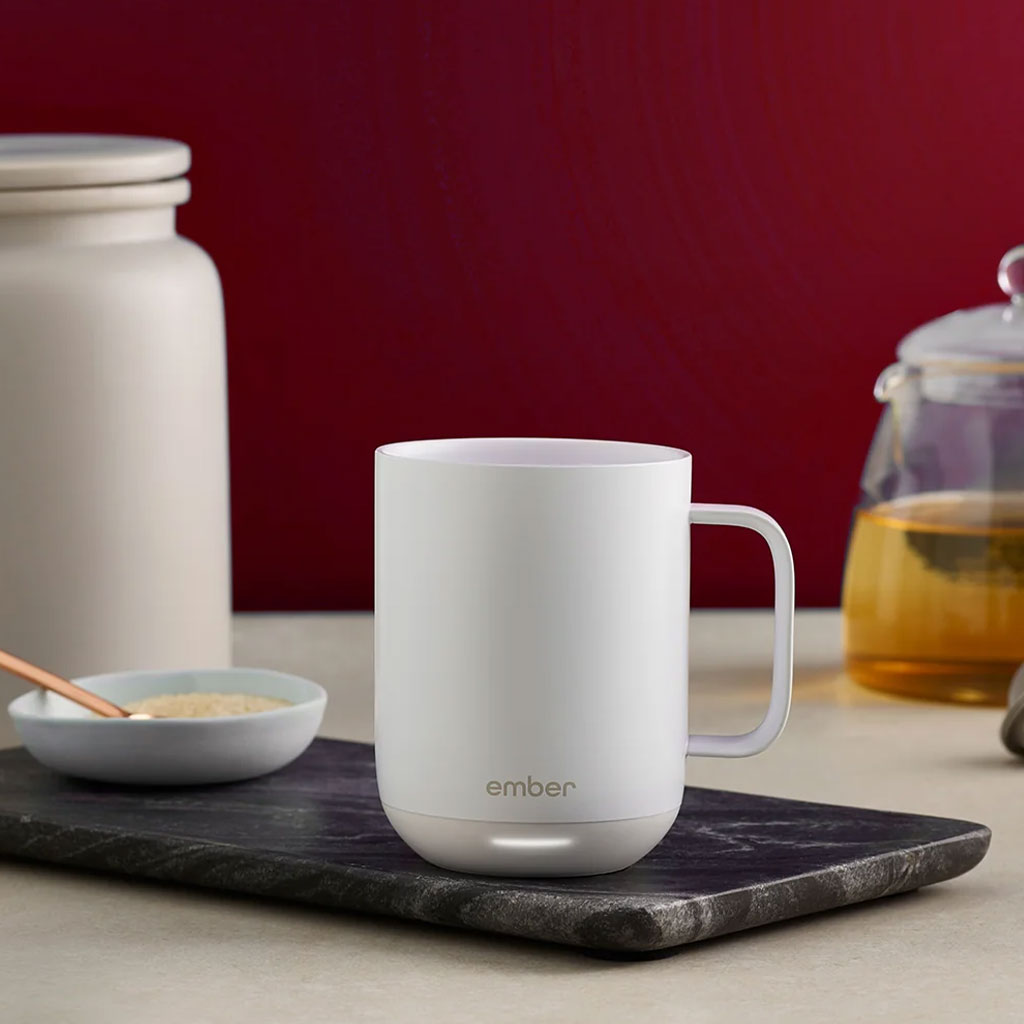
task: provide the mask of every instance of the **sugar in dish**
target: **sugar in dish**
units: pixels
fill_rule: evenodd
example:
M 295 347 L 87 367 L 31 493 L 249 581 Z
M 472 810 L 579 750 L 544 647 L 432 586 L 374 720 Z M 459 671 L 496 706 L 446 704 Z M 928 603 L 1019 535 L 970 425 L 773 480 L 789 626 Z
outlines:
M 238 667 L 229 669 L 192 669 L 119 672 L 77 679 L 75 683 L 121 708 L 153 706 L 147 703 L 152 697 L 204 702 L 221 698 L 250 700 L 268 699 L 274 706 L 258 713 L 244 713 L 257 705 L 243 703 L 240 713 L 200 717 L 180 717 L 180 708 L 153 707 L 159 717 L 143 718 L 98 717 L 58 696 L 36 688 L 14 699 L 8 710 L 24 746 L 42 764 L 64 774 L 111 784 L 165 786 L 210 785 L 251 779 L 282 768 L 304 753 L 319 729 L 327 702 L 326 690 L 311 680 L 269 669 Z
M 125 710 L 162 718 L 201 718 L 230 716 L 268 711 L 290 706 L 292 702 L 284 699 L 240 693 L 196 692 L 159 694 L 124 704 Z

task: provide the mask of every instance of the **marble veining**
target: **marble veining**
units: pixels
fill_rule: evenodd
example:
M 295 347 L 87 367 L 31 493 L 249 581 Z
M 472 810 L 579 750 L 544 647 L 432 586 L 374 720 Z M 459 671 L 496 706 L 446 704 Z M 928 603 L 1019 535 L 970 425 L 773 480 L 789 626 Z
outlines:
M 973 868 L 984 856 L 991 836 L 987 827 L 963 821 L 835 806 L 696 788 L 687 789 L 683 810 L 666 840 L 637 866 L 616 874 L 576 879 L 498 879 L 455 874 L 431 867 L 406 848 L 385 820 L 376 795 L 372 746 L 321 738 L 295 763 L 272 775 L 245 783 L 189 789 L 147 789 L 109 786 L 64 778 L 39 765 L 22 749 L 0 751 L 0 854 L 67 865 L 555 942 L 615 954 L 652 954 L 691 942 L 901 892 L 953 878 Z

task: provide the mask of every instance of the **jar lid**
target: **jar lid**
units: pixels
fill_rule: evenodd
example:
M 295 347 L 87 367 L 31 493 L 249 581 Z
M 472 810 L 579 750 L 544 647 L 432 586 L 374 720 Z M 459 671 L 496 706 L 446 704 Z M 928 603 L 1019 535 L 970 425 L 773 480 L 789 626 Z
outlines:
M 0 191 L 52 189 L 87 186 L 107 186 L 158 181 L 177 177 L 188 171 L 191 160 L 190 148 L 183 143 L 169 139 L 129 136 L 82 134 L 0 134 Z
M 1004 255 L 999 265 L 997 278 L 1000 288 L 1010 299 L 1009 303 L 988 305 L 956 311 L 922 325 L 906 336 L 896 350 L 901 363 L 920 366 L 942 362 L 1003 363 L 1024 363 L 1024 245 L 1012 249 Z

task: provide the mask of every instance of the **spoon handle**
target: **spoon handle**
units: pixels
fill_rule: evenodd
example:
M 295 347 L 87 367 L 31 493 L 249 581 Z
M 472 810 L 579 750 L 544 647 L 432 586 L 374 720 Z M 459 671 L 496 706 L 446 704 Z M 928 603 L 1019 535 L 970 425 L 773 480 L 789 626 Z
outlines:
M 64 678 L 0 649 L 0 669 L 22 678 L 42 688 L 58 694 L 104 717 L 118 718 L 131 717 L 129 712 Z

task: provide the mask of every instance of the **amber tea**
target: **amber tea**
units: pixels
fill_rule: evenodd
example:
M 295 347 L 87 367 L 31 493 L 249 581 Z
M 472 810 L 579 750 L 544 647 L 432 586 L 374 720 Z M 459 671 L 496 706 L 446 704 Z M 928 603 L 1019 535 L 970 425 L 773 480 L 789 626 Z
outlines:
M 884 503 L 855 513 L 843 589 L 844 635 L 847 671 L 859 684 L 908 696 L 999 705 L 1005 704 L 1010 678 L 1024 660 L 1024 493 L 945 492 L 920 495 Z

